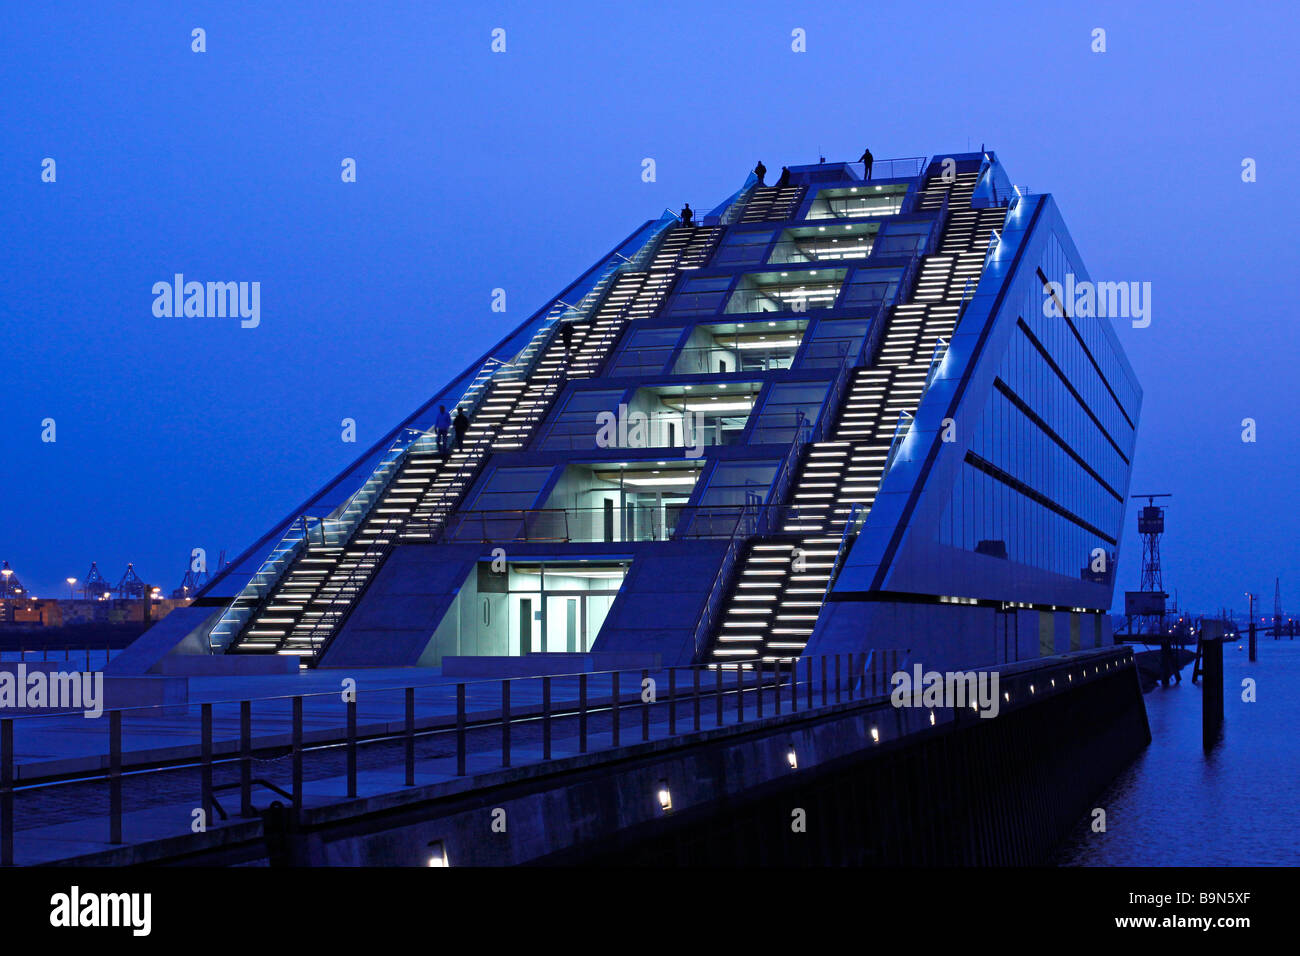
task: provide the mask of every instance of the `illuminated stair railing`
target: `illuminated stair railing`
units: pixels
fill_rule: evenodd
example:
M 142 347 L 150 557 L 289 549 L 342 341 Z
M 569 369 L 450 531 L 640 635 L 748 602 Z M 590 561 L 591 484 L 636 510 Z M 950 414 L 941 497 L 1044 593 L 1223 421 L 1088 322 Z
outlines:
M 822 600 L 823 605 L 828 601 L 831 591 L 849 551 L 866 519 L 870 506 L 856 501 L 852 506 L 844 527 L 831 569 L 828 578 Z
M 899 412 L 898 419 L 894 429 L 893 435 L 882 471 L 882 479 L 888 473 L 894 462 L 905 438 L 910 430 L 914 420 L 914 416 L 906 410 Z

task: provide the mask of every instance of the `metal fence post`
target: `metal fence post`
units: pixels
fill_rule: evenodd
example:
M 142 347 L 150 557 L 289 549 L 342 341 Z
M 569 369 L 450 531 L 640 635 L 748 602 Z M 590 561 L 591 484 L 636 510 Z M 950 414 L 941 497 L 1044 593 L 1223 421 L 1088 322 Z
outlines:
M 811 657 L 806 659 L 805 675 L 806 685 L 806 709 L 811 710 L 814 706 L 814 691 L 813 666 Z
M 855 654 L 849 652 L 847 664 L 847 682 L 848 700 L 852 702 L 855 698 L 855 688 L 854 684 L 855 668 Z
M 109 766 L 110 780 L 110 844 L 122 844 L 122 816 L 123 812 L 122 795 L 122 737 L 121 710 L 109 711 L 110 725 L 110 762 Z M 209 763 L 207 784 L 209 798 L 211 793 L 210 763 Z
M 612 697 L 611 712 L 612 723 L 611 740 L 613 746 L 618 747 L 620 740 L 620 687 L 619 672 L 615 671 L 611 675 L 611 693 Z
M 758 657 L 755 667 L 756 687 L 756 719 L 761 720 L 763 716 L 763 667 L 762 658 Z
M 250 817 L 254 815 L 251 798 L 251 700 L 242 700 L 240 704 L 240 812 L 242 817 Z
M 716 717 L 717 726 L 722 727 L 724 718 L 723 709 L 724 700 L 723 687 L 723 679 L 722 670 L 720 665 L 714 665 L 715 681 Z
M 669 736 L 676 735 L 676 667 L 669 667 Z
M 357 710 L 356 691 L 352 690 L 351 696 L 346 705 L 347 729 L 347 794 L 349 798 L 356 798 L 357 794 Z
M 692 667 L 693 707 L 693 729 L 698 732 L 701 728 L 701 713 L 700 690 L 699 671 L 698 667 Z
M 649 741 L 650 715 L 650 701 L 646 693 L 648 689 L 649 673 L 648 669 L 642 669 L 641 674 L 642 723 L 642 742 Z
M 835 701 L 837 704 L 841 702 L 841 655 L 837 652 L 835 655 Z
M 736 672 L 737 678 L 736 682 L 737 704 L 737 723 L 744 723 L 744 671 L 741 665 L 737 663 Z
M 827 658 L 823 654 L 820 659 L 821 681 L 821 687 L 822 691 L 821 698 L 821 703 L 823 707 L 827 705 L 828 701 L 827 666 Z
M 295 813 L 295 818 L 300 814 L 303 804 L 303 698 L 295 695 L 292 699 L 292 760 L 293 806 Z
M 782 699 L 781 676 L 782 669 L 780 660 L 779 658 L 774 661 L 774 695 L 775 701 L 774 714 L 778 716 L 782 714 Z
M 579 675 L 579 745 L 580 753 L 587 753 L 587 746 L 588 716 L 587 711 L 587 674 L 583 673 Z
M 415 696 L 414 687 L 407 687 L 405 693 L 405 786 L 414 786 L 415 780 Z
M 201 803 L 205 826 L 211 826 L 213 810 L 213 742 L 212 738 L 213 726 L 213 717 L 212 704 L 208 702 L 201 705 Z
M 510 679 L 503 679 L 501 686 L 501 713 L 502 735 L 502 767 L 511 767 L 511 712 Z
M 791 694 L 791 712 L 795 714 L 798 710 L 798 677 L 797 658 L 791 658 L 789 662 L 790 668 Z
M 542 720 L 543 742 L 543 760 L 551 760 L 552 750 L 551 676 L 543 676 L 542 681 Z
M 13 718 L 2 718 L 0 722 L 0 866 L 12 866 L 14 859 L 14 794 L 13 790 L 14 772 Z
M 466 723 L 466 692 L 464 683 L 457 683 L 456 688 L 457 709 L 456 718 L 456 737 L 457 775 L 463 777 L 466 773 L 467 754 Z

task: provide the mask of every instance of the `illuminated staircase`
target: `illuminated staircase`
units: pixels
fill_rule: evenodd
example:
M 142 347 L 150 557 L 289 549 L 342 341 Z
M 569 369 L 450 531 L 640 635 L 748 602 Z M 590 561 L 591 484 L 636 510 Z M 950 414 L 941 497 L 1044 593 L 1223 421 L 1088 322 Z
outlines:
M 855 370 L 827 441 L 811 443 L 805 451 L 778 534 L 755 539 L 739 557 L 734 586 L 707 659 L 732 662 L 798 656 L 812 634 L 851 516 L 861 519 L 874 501 L 896 436 L 904 436 L 925 389 L 931 363 L 951 336 L 964 302 L 978 284 L 992 232 L 1001 228 L 1006 209 L 970 209 L 978 173 L 958 174 L 950 184 L 931 176 L 918 203 L 921 210 L 940 210 L 948 193 L 949 216 L 936 252 L 922 259 L 911 301 L 893 306 L 875 360 Z
M 332 541 L 324 532 L 300 551 L 267 597 L 250 616 L 229 646 L 230 653 L 296 654 L 309 664 L 317 661 L 392 549 L 400 542 L 434 542 L 492 454 L 522 449 L 569 379 L 596 376 L 628 323 L 654 315 L 682 270 L 697 268 L 709 258 L 721 232 L 719 228 L 675 226 L 664 231 L 650 252 L 649 267 L 640 271 L 618 271 L 596 288 L 595 306 L 572 321 L 564 315 L 549 325 L 509 364 L 495 368 L 473 413 L 463 446 L 443 457 L 432 434 L 421 435 L 404 455 L 399 468 L 346 541 Z M 559 327 L 569 321 L 572 331 L 567 348 Z
M 759 186 L 754 188 L 740 216 L 740 223 L 751 223 L 787 220 L 797 211 L 807 188 L 802 185 L 790 185 L 785 187 L 767 186 Z

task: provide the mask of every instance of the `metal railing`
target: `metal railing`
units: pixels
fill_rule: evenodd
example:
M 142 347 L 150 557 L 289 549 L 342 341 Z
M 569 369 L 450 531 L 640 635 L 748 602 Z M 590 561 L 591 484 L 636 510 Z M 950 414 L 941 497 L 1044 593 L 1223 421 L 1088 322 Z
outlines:
M 914 416 L 906 410 L 901 410 L 898 416 L 879 481 L 883 483 L 885 477 L 889 472 L 914 420 Z
M 855 541 L 871 507 L 863 503 L 853 502 L 846 521 L 822 598 L 822 607 L 828 602 L 831 592 L 841 570 L 849 549 Z
M 871 179 L 865 180 L 865 162 L 856 162 L 848 164 L 854 173 L 865 181 L 871 181 L 899 178 L 914 178 L 922 174 L 927 164 L 927 156 L 877 160 L 873 159 Z
M 668 506 L 633 505 L 607 510 L 603 508 L 553 507 L 521 509 L 477 510 L 457 512 L 436 535 L 439 543 L 467 542 L 488 543 L 523 542 L 606 543 L 649 541 L 721 539 L 732 537 L 738 531 L 751 535 L 780 521 L 790 505 L 742 504 Z M 403 534 L 414 540 L 430 540 L 430 532 L 421 529 L 418 522 L 408 524 Z
M 832 655 L 738 660 L 702 665 L 658 666 L 472 681 L 412 681 L 399 687 L 227 699 L 188 705 L 162 705 L 105 710 L 99 719 L 105 732 L 103 750 L 88 744 L 82 715 L 50 714 L 0 718 L 0 866 L 14 866 L 21 846 L 24 863 L 49 863 L 68 853 L 47 835 L 51 795 L 61 806 L 80 808 L 86 816 L 68 818 L 80 842 L 90 840 L 88 822 L 100 821 L 105 844 L 117 846 L 193 835 L 246 821 L 282 810 L 299 817 L 311 781 L 337 779 L 343 786 L 328 799 L 337 805 L 362 798 L 360 750 L 366 748 L 368 766 L 403 770 L 401 786 L 376 777 L 366 781 L 366 795 L 397 791 L 446 778 L 551 761 L 668 738 L 689 740 L 733 728 L 772 727 L 845 708 L 866 708 L 883 714 L 862 742 L 864 749 L 943 725 L 981 719 L 958 706 L 895 708 L 890 699 L 891 675 L 911 666 L 912 652 L 902 648 Z M 999 667 L 999 714 L 1103 680 L 1135 663 L 1131 647 L 1111 647 Z M 14 730 L 33 731 L 44 721 L 76 719 L 82 753 L 61 755 L 61 768 L 46 770 L 40 760 L 18 761 Z M 127 736 L 156 735 L 159 720 L 168 728 L 168 752 L 136 755 L 126 749 Z M 528 734 L 529 758 L 513 747 L 520 732 Z M 125 812 L 129 787 L 134 813 L 149 811 L 145 822 Z M 80 756 L 85 767 L 69 777 L 65 765 Z M 288 803 L 257 806 L 255 798 L 279 797 Z M 218 737 L 215 727 L 237 727 L 237 735 Z M 218 794 L 234 793 L 229 812 Z M 204 825 L 196 831 L 197 809 Z
M 705 648 L 718 623 L 728 591 L 727 585 L 730 580 L 743 543 L 753 535 L 757 520 L 746 508 L 736 519 L 718 570 L 711 584 L 695 629 L 693 642 L 695 659 L 700 660 L 704 655 Z

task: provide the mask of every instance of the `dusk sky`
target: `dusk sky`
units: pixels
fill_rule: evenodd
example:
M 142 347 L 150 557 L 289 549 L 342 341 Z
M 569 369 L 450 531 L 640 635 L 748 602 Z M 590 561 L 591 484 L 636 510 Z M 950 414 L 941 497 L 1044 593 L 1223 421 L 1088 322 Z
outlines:
M 1094 279 L 1151 282 L 1151 327 L 1116 329 L 1145 393 L 1132 491 L 1172 492 L 1164 550 L 1166 588 L 1192 609 L 1244 608 L 1243 591 L 1256 590 L 1270 612 L 1275 575 L 1288 605 L 1300 611 L 1300 520 L 1293 502 L 1300 448 L 1293 391 L 1300 350 L 1287 297 L 1294 289 L 1297 192 L 1296 26 L 1273 4 L 978 4 L 961 13 L 908 5 L 752 3 L 384 4 L 141 3 L 9 5 L 0 34 L 0 227 L 5 238 L 0 275 L 1 553 L 35 594 L 54 597 L 94 562 L 115 583 L 128 562 L 166 593 L 179 584 L 192 546 L 236 555 L 641 223 L 685 202 L 705 212 L 737 189 L 751 167 L 855 159 L 868 145 L 879 160 L 994 148 L 1015 182 L 1052 194 Z M 199 281 L 260 281 L 261 325 L 246 330 L 236 318 L 155 317 L 151 287 L 179 272 Z M 1138 584 L 1140 547 L 1129 504 L 1116 596 Z M 341 419 L 357 420 L 357 444 L 342 442 Z M 490 311 L 495 287 L 507 289 L 507 313 Z M 356 159 L 357 182 L 340 181 L 343 158 Z M 491 30 L 506 30 L 506 53 L 491 52 Z M 206 30 L 206 53 L 191 52 L 193 28 Z M 1242 182 L 1243 159 L 1257 161 L 1258 182 Z M 791 51 L 793 29 L 806 31 L 807 53 Z M 645 157 L 656 160 L 657 182 L 641 181 Z M 44 158 L 56 160 L 56 182 L 41 182 Z M 1257 422 L 1257 442 L 1242 442 L 1244 418 Z M 1106 52 L 1092 52 L 1094 28 L 1106 30 Z M 43 419 L 55 419 L 56 442 L 42 441 Z

